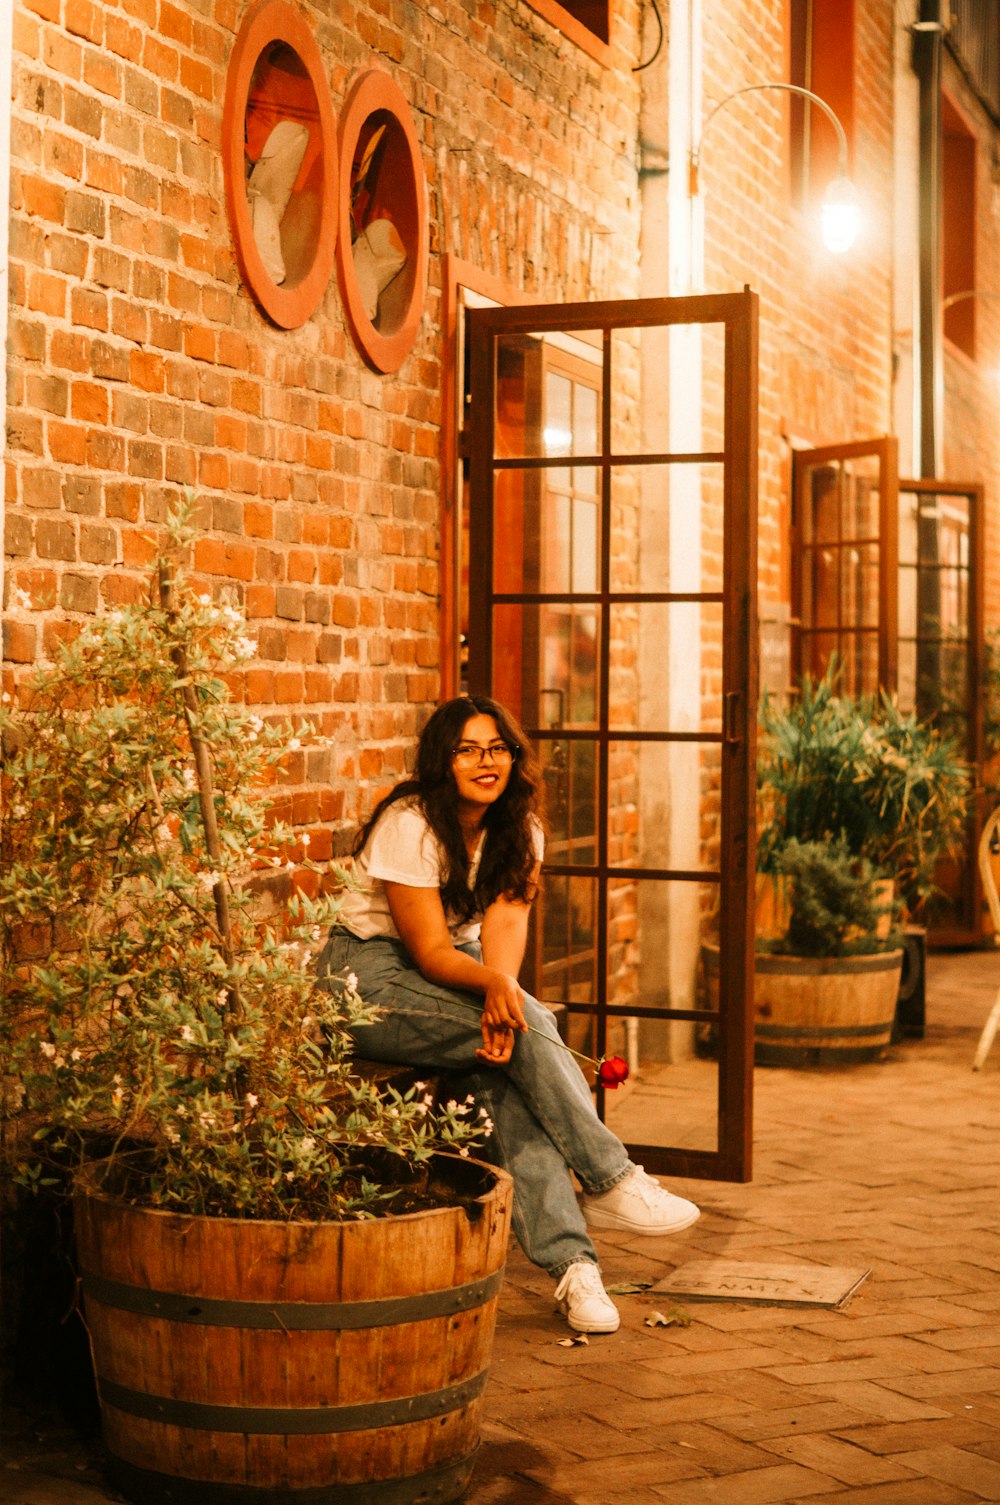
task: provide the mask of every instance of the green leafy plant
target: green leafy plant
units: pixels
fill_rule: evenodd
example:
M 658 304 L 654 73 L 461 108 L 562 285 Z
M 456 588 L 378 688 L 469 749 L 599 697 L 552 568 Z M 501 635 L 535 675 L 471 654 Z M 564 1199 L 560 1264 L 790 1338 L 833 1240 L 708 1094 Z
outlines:
M 778 871 L 787 884 L 789 907 L 787 928 L 780 938 L 762 943 L 758 949 L 806 957 L 827 957 L 866 954 L 893 948 L 899 941 L 889 928 L 892 906 L 879 891 L 879 882 L 870 863 L 852 854 L 844 842 L 801 842 L 791 839 L 781 853 Z
M 318 865 L 292 859 L 292 832 L 271 818 L 269 787 L 305 733 L 270 724 L 234 701 L 225 676 L 255 651 L 236 607 L 195 592 L 180 567 L 189 538 L 183 514 L 169 523 L 169 547 L 156 568 L 147 600 L 103 615 L 67 643 L 0 714 L 0 956 L 3 1146 L 26 1186 L 52 1185 L 99 1149 L 110 1152 L 112 1190 L 140 1203 L 195 1213 L 249 1217 L 364 1217 L 395 1208 L 418 1193 L 431 1155 L 445 1144 L 467 1155 L 476 1138 L 469 1102 L 435 1112 L 425 1086 L 381 1092 L 353 1072 L 348 1028 L 373 1017 L 349 975 L 326 991 L 316 984 L 312 955 L 337 907 L 322 896 Z M 294 891 L 285 912 L 267 915 L 259 879 L 278 870 Z
M 935 868 L 940 859 L 956 849 L 965 836 L 970 788 L 969 772 L 950 741 L 915 716 L 901 711 L 892 697 L 850 697 L 836 692 L 836 665 L 819 681 L 805 676 L 795 696 L 785 705 L 766 700 L 762 713 L 762 741 L 757 773 L 761 818 L 758 854 L 759 871 L 779 875 L 789 842 L 840 842 L 852 856 L 868 860 L 878 875 L 892 877 L 908 911 L 913 914 L 935 891 Z

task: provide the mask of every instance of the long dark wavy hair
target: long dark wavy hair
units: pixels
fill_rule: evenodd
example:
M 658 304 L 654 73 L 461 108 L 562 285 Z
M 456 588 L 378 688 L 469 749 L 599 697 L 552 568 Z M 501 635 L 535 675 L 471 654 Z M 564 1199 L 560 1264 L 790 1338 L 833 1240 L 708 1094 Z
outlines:
M 446 879 L 440 889 L 445 909 L 465 920 L 502 895 L 514 901 L 531 902 L 535 896 L 532 877 L 536 859 L 532 830 L 543 824 L 541 804 L 542 781 L 535 756 L 520 725 L 505 708 L 487 696 L 466 695 L 447 701 L 435 710 L 419 736 L 415 776 L 399 783 L 376 807 L 357 835 L 352 852 L 358 856 L 385 810 L 400 800 L 415 797 L 446 856 Z M 515 752 L 508 784 L 500 798 L 486 810 L 484 820 L 485 842 L 474 889 L 468 888 L 469 861 L 458 816 L 458 792 L 453 770 L 453 752 L 468 721 L 479 713 L 494 718 L 500 737 Z

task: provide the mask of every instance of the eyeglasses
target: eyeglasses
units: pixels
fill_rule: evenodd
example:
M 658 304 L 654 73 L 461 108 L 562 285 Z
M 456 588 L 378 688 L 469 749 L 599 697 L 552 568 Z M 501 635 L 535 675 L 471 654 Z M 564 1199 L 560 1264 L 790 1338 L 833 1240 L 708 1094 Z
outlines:
M 498 766 L 512 762 L 516 751 L 503 741 L 498 741 L 486 746 L 470 743 L 459 743 L 452 750 L 453 761 L 457 767 L 481 766 L 488 757 Z

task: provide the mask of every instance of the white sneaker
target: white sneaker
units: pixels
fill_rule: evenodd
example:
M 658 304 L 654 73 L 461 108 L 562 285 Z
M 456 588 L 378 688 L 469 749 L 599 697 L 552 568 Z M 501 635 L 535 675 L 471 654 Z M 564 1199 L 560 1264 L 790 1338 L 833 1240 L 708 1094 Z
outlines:
M 700 1216 L 700 1210 L 696 1205 L 665 1190 L 640 1167 L 636 1165 L 629 1175 L 607 1192 L 599 1195 L 582 1197 L 586 1221 L 593 1227 L 613 1229 L 648 1235 L 662 1235 L 676 1233 L 693 1225 Z
M 579 1332 L 592 1333 L 613 1333 L 620 1326 L 620 1314 L 605 1291 L 598 1266 L 591 1261 L 580 1261 L 571 1265 L 562 1276 L 556 1288 L 555 1297 L 560 1310 L 566 1317 L 570 1327 Z

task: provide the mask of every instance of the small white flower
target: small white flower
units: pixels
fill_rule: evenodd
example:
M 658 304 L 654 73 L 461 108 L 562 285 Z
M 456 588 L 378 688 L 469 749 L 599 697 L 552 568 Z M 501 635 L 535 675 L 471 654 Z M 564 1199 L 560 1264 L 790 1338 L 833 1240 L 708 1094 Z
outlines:
M 285 1172 L 285 1180 L 288 1182 L 292 1182 L 295 1177 L 295 1173 L 290 1170 Z
M 486 1117 L 481 1126 L 481 1132 L 488 1137 L 494 1132 L 494 1125 L 492 1119 Z
M 288 740 L 286 751 L 298 751 L 301 747 L 301 740 L 297 737 L 293 737 Z
M 192 1028 L 189 1024 L 185 1024 L 180 1031 L 180 1037 L 182 1041 L 189 1043 L 194 1041 L 194 1032 Z
M 304 1153 L 310 1153 L 315 1147 L 316 1142 L 314 1138 L 307 1136 L 301 1141 L 301 1147 Z
M 301 834 L 301 843 L 304 848 L 308 849 L 311 842 L 311 838 L 310 833 L 306 832 Z
M 31 598 L 26 591 L 19 587 L 13 587 L 10 592 L 9 597 L 9 608 L 13 610 L 20 610 L 27 611 L 32 609 L 32 603 Z
M 186 790 L 193 793 L 197 786 L 197 780 L 194 771 L 186 767 L 183 772 L 183 783 Z
M 449 1100 L 446 1105 L 446 1110 L 448 1113 L 457 1114 L 459 1110 L 459 1106 L 456 1100 Z
M 56 1047 L 51 1042 L 45 1041 L 40 1043 L 39 1048 L 42 1054 L 49 1059 L 53 1059 L 56 1054 Z
M 358 979 L 356 973 L 349 972 L 346 979 L 347 987 L 352 990 L 356 990 L 358 986 Z M 419 1082 L 415 1085 L 418 1090 L 422 1090 L 426 1085 L 426 1083 Z
M 198 603 L 203 606 L 210 606 L 212 603 L 211 595 L 204 593 L 197 596 Z
M 206 1110 L 199 1113 L 199 1122 L 202 1127 L 206 1129 L 213 1127 L 215 1123 L 215 1115 L 209 1111 Z
M 418 1092 L 424 1092 L 429 1084 L 425 1081 L 417 1081 L 414 1085 L 414 1090 Z M 349 979 L 349 986 L 351 982 L 351 978 L 354 978 L 354 982 L 356 985 L 356 979 L 352 973 Z
M 175 1110 L 178 1117 L 185 1118 L 188 1116 L 188 1110 L 184 1104 L 178 1104 Z
M 229 1001 L 229 994 L 227 989 L 223 988 L 216 994 L 215 1003 L 218 1008 L 222 1008 L 226 1007 Z
M 264 728 L 264 720 L 258 716 L 254 715 L 249 718 L 249 725 L 253 732 L 258 734 Z
M 74 1048 L 71 1053 L 70 1058 L 72 1062 L 78 1062 L 82 1057 L 82 1051 L 78 1048 Z
M 168 823 L 162 822 L 156 826 L 154 834 L 156 840 L 162 842 L 170 842 L 173 838 L 173 833 Z
M 251 1109 L 256 1108 L 259 1104 L 259 1097 L 255 1094 L 249 1091 L 246 1095 L 245 1100 L 247 1104 Z
M 197 875 L 197 880 L 200 886 L 205 890 L 209 892 L 213 890 L 216 884 L 223 880 L 220 873 L 213 871 L 201 872 Z
M 469 1158 L 470 1154 L 468 1147 L 464 1146 L 460 1146 L 458 1152 L 461 1157 L 465 1158 Z
M 235 640 L 233 647 L 234 656 L 242 660 L 246 660 L 254 657 L 257 651 L 257 645 L 256 641 L 248 637 L 242 636 Z

